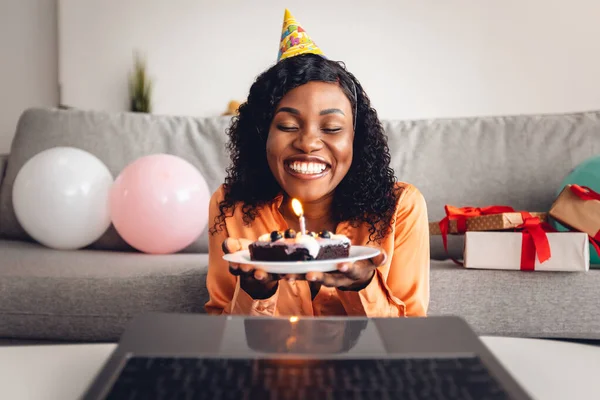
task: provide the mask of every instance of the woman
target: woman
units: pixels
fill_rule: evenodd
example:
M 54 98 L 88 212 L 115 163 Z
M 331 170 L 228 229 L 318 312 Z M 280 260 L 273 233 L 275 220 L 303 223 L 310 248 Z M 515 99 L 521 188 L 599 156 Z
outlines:
M 214 194 L 210 202 L 209 223 L 213 223 L 209 240 L 209 264 L 207 282 L 210 298 L 206 306 L 206 311 L 213 314 L 288 315 L 364 315 L 374 317 L 425 316 L 429 299 L 429 237 L 426 204 L 420 192 L 410 184 L 396 182 L 390 163 L 390 156 L 382 126 L 359 82 L 340 64 L 315 54 L 305 53 L 282 59 L 256 79 L 250 90 L 247 102 L 241 105 L 229 131 L 232 163 L 224 183 Z M 298 219 L 289 206 L 292 198 L 298 198 L 303 206 L 307 232 L 327 230 L 348 236 L 353 245 L 377 246 L 382 250 L 382 256 L 352 264 L 341 263 L 335 273 L 310 272 L 302 276 L 291 275 L 277 276 L 248 265 L 230 265 L 222 259 L 224 252 L 234 252 L 245 248 L 262 234 L 276 230 L 299 229 Z

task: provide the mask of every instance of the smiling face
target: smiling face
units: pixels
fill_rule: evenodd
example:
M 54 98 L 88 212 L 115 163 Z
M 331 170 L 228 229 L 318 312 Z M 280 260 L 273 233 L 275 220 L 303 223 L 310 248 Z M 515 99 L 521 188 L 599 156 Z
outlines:
M 278 104 L 270 128 L 266 146 L 268 164 L 277 182 L 290 197 L 298 198 L 303 203 L 315 202 L 332 195 L 335 189 L 347 173 L 352 163 L 354 138 L 352 105 L 338 84 L 313 81 L 289 91 Z

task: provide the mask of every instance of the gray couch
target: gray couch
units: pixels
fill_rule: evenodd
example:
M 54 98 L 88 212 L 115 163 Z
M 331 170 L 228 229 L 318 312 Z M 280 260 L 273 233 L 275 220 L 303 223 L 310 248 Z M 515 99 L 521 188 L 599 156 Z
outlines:
M 95 154 L 106 163 L 115 177 L 127 163 L 143 155 L 161 152 L 179 155 L 199 168 L 213 191 L 223 180 L 228 159 L 224 148 L 229 117 L 199 118 L 70 110 L 32 109 L 24 112 L 18 124 L 10 155 L 0 157 L 0 270 L 0 338 L 84 341 L 116 341 L 128 320 L 144 311 L 201 312 L 206 301 L 207 233 L 180 254 L 159 256 L 140 254 L 128 247 L 112 228 L 88 249 L 73 251 L 55 251 L 31 242 L 16 220 L 11 202 L 11 189 L 19 168 L 34 154 L 54 146 L 75 146 Z M 415 184 L 426 197 L 431 222 L 443 217 L 443 204 L 480 206 L 498 204 L 534 211 L 548 211 L 562 178 L 580 162 L 600 152 L 600 111 L 565 115 L 519 116 L 410 121 L 384 121 L 396 173 L 400 179 Z M 430 315 L 453 314 L 463 316 L 480 334 L 556 338 L 600 339 L 600 270 L 592 270 L 587 273 L 561 273 L 467 270 L 446 261 L 439 237 L 432 237 L 431 290 Z M 460 256 L 463 238 L 451 236 L 450 251 L 455 256 Z

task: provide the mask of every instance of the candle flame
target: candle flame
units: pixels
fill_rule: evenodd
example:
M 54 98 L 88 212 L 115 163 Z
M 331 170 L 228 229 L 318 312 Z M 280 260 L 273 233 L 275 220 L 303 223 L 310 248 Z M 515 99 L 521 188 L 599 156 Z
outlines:
M 301 204 L 299 200 L 293 198 L 291 203 L 294 213 L 298 216 L 304 215 L 303 214 L 303 209 Z
M 289 319 L 290 323 L 295 323 L 297 322 L 299 318 L 296 316 L 291 316 Z

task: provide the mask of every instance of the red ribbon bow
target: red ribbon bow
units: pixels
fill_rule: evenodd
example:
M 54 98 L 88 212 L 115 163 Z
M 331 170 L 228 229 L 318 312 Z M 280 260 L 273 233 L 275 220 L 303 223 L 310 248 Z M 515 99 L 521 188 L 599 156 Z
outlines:
M 522 243 L 520 269 L 532 271 L 535 269 L 536 254 L 540 264 L 551 258 L 551 251 L 546 232 L 556 232 L 548 223 L 542 223 L 539 218 L 534 217 L 530 214 L 526 212 L 521 212 L 524 223 L 515 228 L 522 229 Z
M 466 233 L 466 222 L 468 218 L 479 216 L 498 214 L 506 212 L 514 212 L 514 208 L 507 206 L 497 206 L 499 205 L 484 207 L 463 207 L 461 208 L 449 205 L 445 205 L 446 217 L 442 219 L 439 223 L 440 230 L 445 251 L 448 255 L 447 237 L 448 235 L 450 220 L 457 220 L 457 233 Z M 456 264 L 463 265 L 462 263 L 452 258 L 451 258 Z
M 596 192 L 587 186 L 582 186 L 574 184 L 568 186 L 573 194 L 574 194 L 582 200 L 587 201 L 592 200 L 596 200 L 600 201 L 600 194 Z M 589 241 L 595 249 L 598 255 L 600 255 L 600 248 L 598 244 L 600 241 L 600 229 L 593 237 L 589 237 Z
M 533 216 L 527 212 L 521 212 L 523 223 L 514 229 L 522 231 L 522 235 L 521 270 L 534 270 L 536 255 L 541 264 L 551 258 L 551 251 L 546 232 L 556 232 L 549 224 L 541 222 L 539 218 Z M 447 237 L 449 229 L 449 224 L 451 220 L 457 220 L 457 233 L 466 233 L 466 219 L 473 217 L 497 214 L 508 212 L 515 212 L 514 208 L 507 206 L 469 207 L 463 207 L 461 208 L 447 205 L 445 206 L 446 216 L 439 224 L 445 251 L 448 253 L 447 242 Z M 464 265 L 460 261 L 451 258 L 457 265 Z
M 573 184 L 574 185 L 570 185 L 570 189 L 572 193 L 576 195 L 581 199 L 586 201 L 591 200 L 599 200 L 600 202 L 600 194 L 594 191 L 588 187 L 586 186 L 581 186 Z

